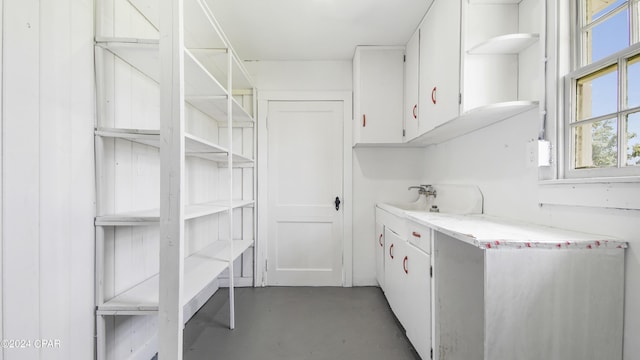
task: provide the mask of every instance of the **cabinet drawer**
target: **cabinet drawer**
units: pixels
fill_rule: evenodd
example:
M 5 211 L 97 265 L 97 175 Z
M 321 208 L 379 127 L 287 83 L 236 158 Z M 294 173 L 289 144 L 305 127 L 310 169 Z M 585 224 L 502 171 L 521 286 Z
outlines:
M 397 234 L 403 239 L 407 239 L 407 222 L 406 218 L 402 218 L 388 212 L 383 209 L 376 207 L 375 211 L 376 213 L 376 222 L 383 224 L 386 228 L 390 229 Z
M 428 254 L 431 254 L 431 229 L 427 227 L 413 222 L 409 222 L 408 231 L 408 241 L 415 246 Z

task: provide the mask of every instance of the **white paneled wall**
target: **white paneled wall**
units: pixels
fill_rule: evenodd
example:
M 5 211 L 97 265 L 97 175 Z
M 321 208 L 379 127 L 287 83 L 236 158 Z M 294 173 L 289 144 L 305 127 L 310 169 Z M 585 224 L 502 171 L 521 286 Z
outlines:
M 93 0 L 68 0 L 52 1 L 23 0 L 3 3 L 3 111 L 2 115 L 3 161 L 2 257 L 3 278 L 2 338 L 25 340 L 27 349 L 1 349 L 3 359 L 91 359 L 93 355 L 94 314 L 93 259 L 93 230 L 94 202 L 93 155 L 94 95 L 93 78 Z M 59 346 L 44 349 L 38 339 L 59 340 Z

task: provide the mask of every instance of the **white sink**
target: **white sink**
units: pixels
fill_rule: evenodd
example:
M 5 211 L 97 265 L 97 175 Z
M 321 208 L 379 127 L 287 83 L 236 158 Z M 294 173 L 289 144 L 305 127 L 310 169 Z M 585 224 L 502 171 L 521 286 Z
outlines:
M 438 207 L 439 212 L 451 214 L 483 214 L 483 196 L 480 190 L 477 186 L 470 185 L 436 184 L 432 186 L 436 191 L 436 197 L 423 195 L 419 195 L 415 202 L 399 203 L 390 202 L 385 204 L 403 211 L 429 211 L 434 205 Z

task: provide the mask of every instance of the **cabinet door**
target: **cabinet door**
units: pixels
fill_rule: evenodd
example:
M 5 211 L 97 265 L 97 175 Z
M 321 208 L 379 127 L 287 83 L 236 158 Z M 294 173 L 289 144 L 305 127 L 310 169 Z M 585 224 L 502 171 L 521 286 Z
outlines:
M 424 359 L 430 358 L 431 342 L 431 295 L 430 256 L 412 245 L 408 243 L 404 250 L 405 257 L 402 259 L 403 271 L 405 276 L 404 287 L 404 296 L 407 300 L 405 311 L 410 315 L 407 317 L 405 327 L 407 336 L 420 356 Z
M 419 110 L 418 106 L 419 74 L 419 66 L 420 30 L 418 29 L 406 45 L 405 56 L 405 84 L 404 117 L 405 141 L 408 141 L 418 136 L 419 132 Z
M 420 114 L 419 132 L 423 133 L 430 130 L 439 125 L 458 116 L 459 112 L 460 76 L 460 28 L 461 0 L 436 0 L 427 14 L 420 32 L 420 98 L 419 102 Z
M 402 267 L 403 254 L 405 241 L 392 231 L 385 227 L 384 237 L 385 239 L 385 252 L 384 256 L 385 278 L 385 295 L 392 310 L 402 324 L 404 318 L 403 314 L 403 308 L 405 308 L 404 289 L 404 275 Z
M 384 235 L 384 225 L 380 223 L 376 223 L 375 241 L 374 245 L 376 250 L 375 252 L 376 270 L 376 278 L 379 285 L 383 291 L 385 291 L 384 278 L 385 278 L 384 271 L 385 242 Z
M 356 109 L 354 123 L 354 143 L 402 143 L 403 97 L 403 48 L 358 47 L 354 59 L 354 97 Z

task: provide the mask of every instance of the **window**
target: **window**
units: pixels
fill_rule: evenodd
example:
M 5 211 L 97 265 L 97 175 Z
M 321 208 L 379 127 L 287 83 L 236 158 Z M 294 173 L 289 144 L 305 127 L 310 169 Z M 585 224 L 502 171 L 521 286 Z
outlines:
M 640 175 L 640 53 L 639 8 L 640 0 L 579 0 L 575 11 L 577 20 L 573 35 L 574 51 L 574 71 L 567 76 L 567 81 L 570 110 L 566 117 L 568 122 L 565 135 L 566 151 L 566 177 L 619 176 Z

